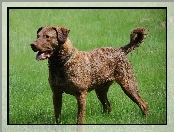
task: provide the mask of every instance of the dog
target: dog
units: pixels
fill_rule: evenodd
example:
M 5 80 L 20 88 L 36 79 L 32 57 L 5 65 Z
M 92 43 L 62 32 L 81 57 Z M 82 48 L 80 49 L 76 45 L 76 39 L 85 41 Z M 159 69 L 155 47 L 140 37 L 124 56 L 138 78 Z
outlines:
M 133 68 L 126 55 L 140 45 L 146 37 L 147 33 L 145 28 L 141 27 L 136 28 L 131 31 L 130 38 L 130 42 L 126 45 L 122 47 L 118 48 L 108 47 L 104 47 L 96 49 L 89 51 L 80 51 L 72 45 L 71 41 L 68 37 L 70 30 L 64 27 L 56 26 L 45 26 L 38 29 L 37 34 L 37 38 L 34 42 L 30 44 L 32 50 L 37 53 L 36 60 L 43 60 L 48 59 L 49 75 L 49 82 L 53 95 L 53 101 L 56 123 L 60 123 L 61 112 L 62 102 L 62 94 L 65 93 L 70 94 L 76 97 L 78 106 L 77 120 L 77 124 L 84 124 L 85 112 L 86 101 L 87 93 L 90 91 L 95 90 L 97 97 L 100 101 L 103 107 L 103 111 L 109 113 L 112 109 L 107 97 L 107 93 L 110 87 L 113 82 L 117 82 L 121 87 L 125 94 L 134 102 L 138 105 L 144 115 L 148 113 L 149 108 L 147 103 L 142 99 L 138 90 L 138 85 L 135 77 Z

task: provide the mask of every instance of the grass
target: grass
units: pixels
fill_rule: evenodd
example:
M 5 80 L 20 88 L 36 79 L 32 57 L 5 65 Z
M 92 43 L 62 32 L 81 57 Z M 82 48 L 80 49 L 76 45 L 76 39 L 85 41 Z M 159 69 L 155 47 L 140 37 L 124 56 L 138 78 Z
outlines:
M 26 10 L 11 9 L 9 13 L 9 124 L 55 124 L 53 109 L 52 94 L 47 79 L 48 78 L 47 61 L 41 61 L 37 62 L 35 59 L 35 54 L 30 48 L 29 44 L 36 39 L 36 32 L 39 27 L 47 25 L 57 25 L 66 27 L 71 30 L 69 36 L 75 47 L 81 50 L 91 50 L 95 48 L 107 46 L 118 47 L 125 45 L 129 42 L 129 36 L 130 32 L 133 28 L 142 26 L 147 28 L 149 32 L 144 44 L 130 54 L 128 56 L 135 70 L 136 77 L 138 82 L 141 95 L 148 103 L 150 107 L 150 113 L 147 117 L 143 117 L 139 109 L 123 92 L 118 84 L 114 84 L 112 85 L 108 94 L 113 110 L 109 115 L 102 113 L 102 107 L 95 94 L 93 91 L 88 94 L 86 110 L 86 115 L 85 122 L 88 124 L 166 124 L 166 77 L 166 28 L 161 25 L 166 21 L 166 10 L 142 9 L 129 10 L 123 9 L 112 9 L 104 10 L 80 9 L 72 10 L 68 9 L 46 10 L 39 10 L 24 9 Z M 62 124 L 75 124 L 76 122 L 77 105 L 74 97 L 66 94 L 63 95 L 62 120 Z

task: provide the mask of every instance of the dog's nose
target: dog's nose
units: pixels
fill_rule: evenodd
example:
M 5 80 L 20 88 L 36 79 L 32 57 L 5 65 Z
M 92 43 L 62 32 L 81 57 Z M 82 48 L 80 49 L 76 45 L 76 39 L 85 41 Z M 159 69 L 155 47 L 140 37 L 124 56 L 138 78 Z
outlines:
M 30 45 L 33 51 L 36 52 L 37 52 L 37 48 L 35 43 L 31 43 Z
M 36 44 L 35 43 L 31 43 L 30 46 L 36 46 Z

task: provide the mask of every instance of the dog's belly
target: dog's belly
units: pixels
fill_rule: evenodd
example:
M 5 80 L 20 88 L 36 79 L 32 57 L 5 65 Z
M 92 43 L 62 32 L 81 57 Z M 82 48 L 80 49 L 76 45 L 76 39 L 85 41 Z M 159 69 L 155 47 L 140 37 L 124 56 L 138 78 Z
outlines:
M 93 79 L 94 75 L 92 76 L 89 75 L 89 76 L 86 75 L 82 77 L 77 75 L 73 77 L 71 76 L 67 76 L 59 74 L 54 72 L 54 74 L 51 74 L 49 78 L 49 82 L 52 89 L 56 90 L 56 89 L 66 93 L 69 94 L 73 95 L 77 95 L 81 92 L 85 91 L 89 92 L 95 89 L 102 88 L 104 87 L 102 86 L 109 85 L 107 84 L 111 85 L 113 81 L 113 79 L 108 77 L 109 76 L 103 76 L 103 80 Z

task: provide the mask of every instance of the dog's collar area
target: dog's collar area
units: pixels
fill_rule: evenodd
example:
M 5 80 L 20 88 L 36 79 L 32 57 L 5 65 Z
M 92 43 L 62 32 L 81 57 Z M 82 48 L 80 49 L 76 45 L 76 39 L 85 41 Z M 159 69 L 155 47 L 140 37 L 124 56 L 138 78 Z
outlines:
M 48 60 L 48 67 L 56 66 L 59 67 L 63 66 L 67 61 L 71 59 L 71 58 L 74 53 L 75 49 L 74 48 L 70 51 L 72 52 L 64 59 L 62 59 L 58 61 L 55 63 L 56 62 L 53 63 L 52 61 Z

